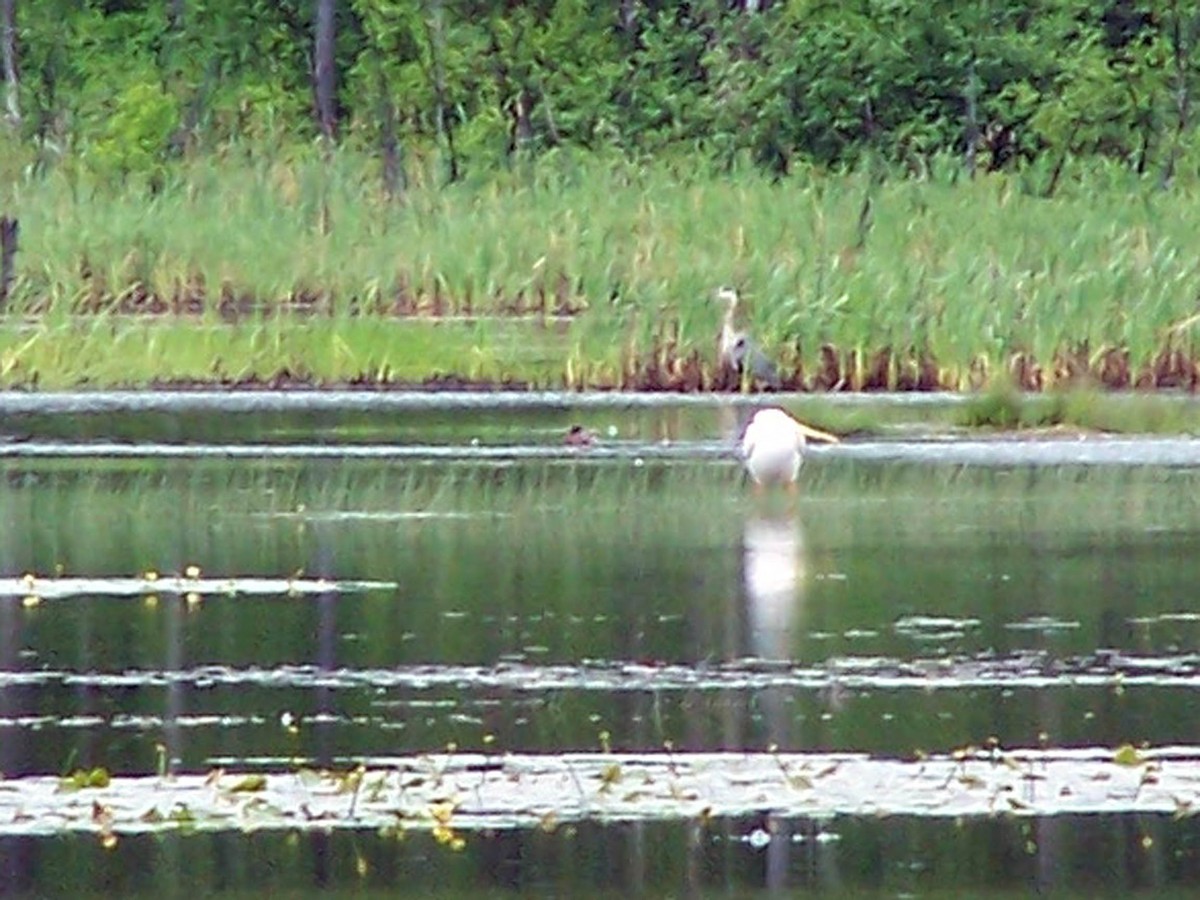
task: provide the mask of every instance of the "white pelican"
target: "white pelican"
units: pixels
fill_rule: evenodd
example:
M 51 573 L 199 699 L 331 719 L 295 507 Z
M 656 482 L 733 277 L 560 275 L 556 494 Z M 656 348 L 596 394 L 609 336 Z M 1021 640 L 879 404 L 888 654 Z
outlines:
M 718 338 L 718 358 L 721 365 L 734 371 L 741 377 L 748 375 L 752 380 L 757 380 L 776 388 L 780 386 L 780 378 L 776 367 L 763 353 L 745 331 L 739 330 L 734 325 L 736 309 L 740 299 L 738 292 L 731 287 L 720 287 L 716 293 L 716 298 L 727 305 Z
M 742 457 L 747 470 L 757 487 L 773 483 L 783 484 L 793 491 L 802 461 L 802 454 L 807 438 L 834 443 L 840 442 L 836 436 L 810 427 L 798 421 L 780 408 L 768 408 L 756 412 L 747 426 L 741 442 Z

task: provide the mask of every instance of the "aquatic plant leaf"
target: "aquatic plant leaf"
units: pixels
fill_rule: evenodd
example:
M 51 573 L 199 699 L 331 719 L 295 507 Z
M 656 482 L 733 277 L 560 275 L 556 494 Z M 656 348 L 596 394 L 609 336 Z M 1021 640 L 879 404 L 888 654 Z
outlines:
M 1116 764 L 1124 766 L 1137 766 L 1141 765 L 1145 762 L 1145 758 L 1135 747 L 1130 744 L 1125 744 L 1118 748 L 1113 755 L 1113 760 Z
M 622 778 L 622 771 L 619 764 L 613 763 L 604 766 L 598 774 L 601 783 L 600 792 L 604 792 L 610 789 L 614 785 L 620 782 Z
M 112 778 L 103 795 L 81 812 L 77 795 L 60 790 L 60 778 L 31 777 L 6 780 L 0 794 L 0 835 L 28 833 L 33 823 L 58 822 L 61 829 L 141 833 L 173 829 L 202 830 L 411 827 L 430 832 L 445 846 L 458 849 L 462 831 L 514 827 L 551 827 L 597 815 L 588 792 L 570 789 L 570 784 L 613 784 L 618 766 L 621 782 L 637 788 L 604 794 L 603 815 L 614 820 L 699 819 L 758 814 L 768 809 L 779 815 L 872 815 L 989 816 L 1001 811 L 1018 816 L 1127 812 L 1190 815 L 1196 803 L 1196 785 L 1200 780 L 1200 748 L 1137 751 L 1152 779 L 1117 762 L 1109 747 L 1008 751 L 1020 765 L 1011 769 L 988 758 L 966 759 L 934 754 L 918 762 L 849 754 L 697 753 L 506 755 L 501 762 L 482 754 L 387 758 L 368 763 L 362 782 L 370 785 L 402 769 L 423 770 L 432 776 L 403 791 L 357 792 L 353 808 L 333 788 L 313 791 L 301 772 L 241 773 L 231 788 L 217 791 L 205 776 L 180 774 L 169 780 L 148 776 Z M 789 789 L 788 772 L 826 772 L 802 792 Z M 1025 774 L 1032 768 L 1041 778 L 1033 793 Z M 245 803 L 229 804 L 229 797 L 250 793 Z
M 245 776 L 226 790 L 231 793 L 242 793 L 259 792 L 265 790 L 267 786 L 267 776 L 260 774 L 252 774 Z
M 106 769 L 99 767 L 89 770 L 77 769 L 67 776 L 60 779 L 60 790 L 75 791 L 89 789 L 101 789 L 109 786 L 111 778 Z

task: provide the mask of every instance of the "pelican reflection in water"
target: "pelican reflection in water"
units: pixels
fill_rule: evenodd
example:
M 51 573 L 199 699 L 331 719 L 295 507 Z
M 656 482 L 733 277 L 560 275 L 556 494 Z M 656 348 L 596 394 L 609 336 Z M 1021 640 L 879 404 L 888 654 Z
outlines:
M 795 515 L 769 515 L 753 514 L 745 520 L 743 535 L 743 591 L 747 637 L 744 652 L 750 658 L 766 661 L 794 662 L 799 649 L 798 644 L 804 630 L 804 617 L 808 588 L 808 557 L 801 520 Z M 830 709 L 841 710 L 846 697 L 844 685 L 835 680 L 819 696 Z M 774 720 L 767 716 L 772 740 L 783 745 L 788 718 Z M 778 689 L 766 688 L 768 694 Z
M 793 656 L 803 598 L 805 569 L 803 532 L 799 520 L 791 516 L 752 516 L 746 519 L 743 537 L 743 574 L 747 629 L 747 651 L 749 656 L 763 660 L 790 660 Z
M 789 515 L 766 516 L 752 515 L 746 519 L 743 534 L 743 578 L 746 630 L 745 653 L 756 660 L 789 662 L 796 658 L 803 617 L 806 569 L 803 531 L 799 519 Z M 797 748 L 795 691 L 791 688 L 777 685 L 761 688 L 754 701 L 766 732 L 758 740 L 786 751 Z M 763 858 L 765 885 L 773 890 L 786 886 L 793 860 L 791 835 L 794 824 L 769 812 L 765 817 L 764 831 L 772 837 Z

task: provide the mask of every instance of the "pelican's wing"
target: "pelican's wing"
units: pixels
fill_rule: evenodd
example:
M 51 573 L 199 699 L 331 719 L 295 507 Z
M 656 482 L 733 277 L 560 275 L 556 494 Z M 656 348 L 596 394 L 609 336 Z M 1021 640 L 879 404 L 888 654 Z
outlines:
M 743 459 L 748 458 L 752 452 L 755 445 L 753 433 L 753 427 L 748 427 L 745 432 L 739 444 L 740 453 Z

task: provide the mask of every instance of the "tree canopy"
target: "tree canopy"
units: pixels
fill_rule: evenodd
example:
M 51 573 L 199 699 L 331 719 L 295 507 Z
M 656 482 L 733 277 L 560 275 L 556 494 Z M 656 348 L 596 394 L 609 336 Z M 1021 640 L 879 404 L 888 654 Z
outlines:
M 98 170 L 120 175 L 169 165 L 173 156 L 240 145 L 258 149 L 318 137 L 378 149 L 397 183 L 407 158 L 438 158 L 451 178 L 526 156 L 567 149 L 640 155 L 699 152 L 719 166 L 749 160 L 783 176 L 797 166 L 843 167 L 876 160 L 920 172 L 937 155 L 954 154 L 968 170 L 1043 165 L 1051 182 L 1067 158 L 1096 155 L 1169 180 L 1182 165 L 1198 165 L 1193 97 L 1200 77 L 1200 8 L 1173 0 L 848 0 L 152 0 L 2 0 L 4 117 L 19 139 L 83 158 Z

